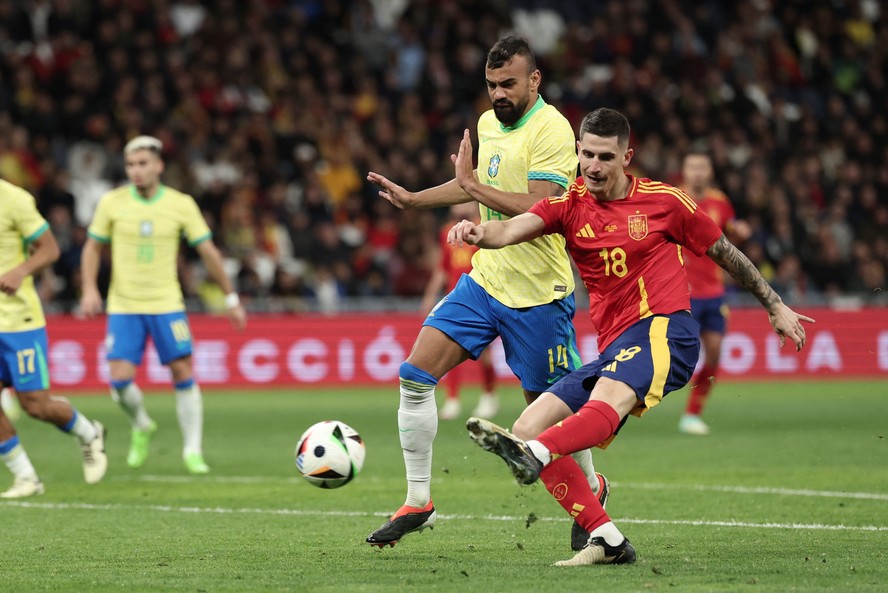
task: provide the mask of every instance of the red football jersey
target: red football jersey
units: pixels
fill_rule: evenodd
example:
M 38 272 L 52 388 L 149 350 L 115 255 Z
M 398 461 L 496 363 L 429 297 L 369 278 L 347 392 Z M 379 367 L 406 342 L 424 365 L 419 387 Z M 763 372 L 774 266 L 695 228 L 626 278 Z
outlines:
M 447 276 L 448 281 L 447 290 L 452 290 L 463 273 L 468 274 L 472 269 L 471 259 L 474 254 L 479 248 L 465 243 L 461 246 L 456 246 L 452 245 L 447 242 L 447 235 L 452 226 L 446 224 L 439 235 L 441 257 L 439 265 L 443 269 Z
M 692 298 L 713 298 L 720 297 L 725 293 L 724 276 L 723 269 L 706 255 L 698 256 L 692 253 L 687 253 L 685 260 L 686 269 Z M 717 189 L 709 189 L 701 201 L 697 202 L 699 208 L 706 213 L 724 233 L 727 226 L 735 217 L 734 209 L 726 195 Z
M 544 219 L 546 233 L 559 233 L 565 236 L 568 250 L 575 262 L 590 296 L 590 313 L 597 330 L 599 351 L 603 351 L 623 331 L 638 320 L 654 314 L 667 314 L 690 309 L 689 287 L 684 267 L 682 246 L 701 256 L 721 236 L 721 230 L 687 195 L 670 185 L 628 175 L 630 183 L 626 199 L 608 202 L 598 201 L 588 192 L 582 177 L 578 178 L 564 195 L 550 197 L 535 204 L 529 211 Z

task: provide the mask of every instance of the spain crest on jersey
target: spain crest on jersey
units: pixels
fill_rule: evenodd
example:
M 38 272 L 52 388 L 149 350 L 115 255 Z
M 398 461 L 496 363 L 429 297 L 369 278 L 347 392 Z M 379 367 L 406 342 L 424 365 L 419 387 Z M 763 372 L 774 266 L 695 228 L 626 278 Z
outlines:
M 643 214 L 628 215 L 628 234 L 633 239 L 639 241 L 645 238 L 648 234 L 648 225 L 647 216 Z
M 493 154 L 490 158 L 487 173 L 490 178 L 496 177 L 498 173 L 499 167 L 501 160 L 501 156 L 498 154 Z

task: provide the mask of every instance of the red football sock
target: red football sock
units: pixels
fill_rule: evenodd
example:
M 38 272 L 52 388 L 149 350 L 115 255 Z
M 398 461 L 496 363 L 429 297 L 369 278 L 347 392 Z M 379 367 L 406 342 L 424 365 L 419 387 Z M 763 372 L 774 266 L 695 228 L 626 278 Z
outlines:
M 690 383 L 691 387 L 687 404 L 686 409 L 687 414 L 699 415 L 702 411 L 712 387 L 718 368 L 704 365 L 700 369 L 693 377 Z
M 495 370 L 492 364 L 486 364 L 482 363 L 481 366 L 482 370 L 483 388 L 485 393 L 493 393 L 495 386 Z
M 540 474 L 540 478 L 548 490 L 559 503 L 588 532 L 611 520 L 590 487 L 586 477 L 574 459 L 569 455 L 557 459 L 545 467 Z
M 597 400 L 591 400 L 580 408 L 578 412 L 544 431 L 535 439 L 542 444 L 554 455 L 566 455 L 601 444 L 611 436 L 618 427 L 621 419 L 615 409 L 607 403 Z
M 447 388 L 448 389 L 447 396 L 450 399 L 459 399 L 459 392 L 461 384 L 462 365 L 458 365 L 449 371 L 446 376 Z

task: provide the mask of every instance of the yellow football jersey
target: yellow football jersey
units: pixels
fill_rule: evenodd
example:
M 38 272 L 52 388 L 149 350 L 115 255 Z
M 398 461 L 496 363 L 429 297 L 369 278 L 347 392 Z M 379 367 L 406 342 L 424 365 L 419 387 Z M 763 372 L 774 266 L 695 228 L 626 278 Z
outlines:
M 108 313 L 158 314 L 184 310 L 184 301 L 177 273 L 177 259 L 180 242 L 184 237 L 192 247 L 212 237 L 211 233 L 195 201 L 191 196 L 162 185 L 153 196 L 147 199 L 141 197 L 131 184 L 108 192 L 100 201 L 88 232 L 91 237 L 100 242 L 111 243 L 112 271 L 107 307 Z
M 28 244 L 39 237 L 50 227 L 38 211 L 34 197 L 26 191 L 4 180 L 0 180 L 0 275 L 20 265 L 27 257 Z M 45 327 L 45 318 L 39 297 L 35 289 L 33 277 L 27 276 L 16 293 L 12 296 L 0 292 L 0 331 L 5 333 L 27 331 Z
M 479 151 L 477 173 L 481 182 L 505 192 L 528 193 L 528 180 L 545 180 L 554 182 L 565 188 L 576 178 L 578 161 L 576 154 L 574 133 L 565 117 L 539 97 L 533 108 L 511 127 L 503 126 L 492 110 L 485 112 L 478 121 Z M 560 234 L 541 236 L 532 241 L 495 250 L 481 249 L 473 256 L 471 277 L 496 299 L 509 307 L 519 308 L 544 304 L 566 297 L 574 291 L 574 279 L 565 247 L 565 240 Z M 481 221 L 506 220 L 510 217 L 480 204 Z

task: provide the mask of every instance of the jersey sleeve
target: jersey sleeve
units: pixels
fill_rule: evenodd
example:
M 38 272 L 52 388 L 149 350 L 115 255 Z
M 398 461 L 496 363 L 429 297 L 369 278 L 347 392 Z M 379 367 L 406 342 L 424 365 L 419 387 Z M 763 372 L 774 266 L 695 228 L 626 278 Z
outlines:
M 698 256 L 704 256 L 706 252 L 719 238 L 722 234 L 722 230 L 702 209 L 698 208 L 691 198 L 682 192 L 683 198 L 677 199 L 672 202 L 672 213 L 673 221 L 670 227 L 675 230 L 675 241 Z
M 550 196 L 539 201 L 530 208 L 528 212 L 540 217 L 544 223 L 544 227 L 543 234 L 563 234 L 564 226 L 562 216 L 564 212 L 565 206 L 569 201 L 566 196 Z
M 188 244 L 193 247 L 212 237 L 212 233 L 209 228 L 195 200 L 190 196 L 185 196 L 186 201 L 185 210 L 184 227 L 183 231 Z
M 543 180 L 553 182 L 566 189 L 571 181 L 575 178 L 577 170 L 577 159 L 574 149 L 575 144 L 574 135 L 567 120 L 560 117 L 551 121 L 542 128 L 532 148 L 528 173 L 528 180 Z
M 100 199 L 97 205 L 93 219 L 88 228 L 88 235 L 97 241 L 104 243 L 109 243 L 111 239 L 111 227 L 110 204 L 109 195 L 107 194 Z
M 18 207 L 12 209 L 14 213 L 16 228 L 25 242 L 31 242 L 35 240 L 45 232 L 49 227 L 48 223 L 37 210 L 35 198 L 29 193 L 23 191 L 17 194 L 20 198 Z

